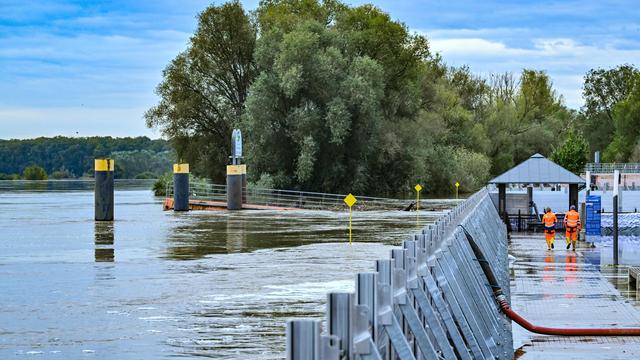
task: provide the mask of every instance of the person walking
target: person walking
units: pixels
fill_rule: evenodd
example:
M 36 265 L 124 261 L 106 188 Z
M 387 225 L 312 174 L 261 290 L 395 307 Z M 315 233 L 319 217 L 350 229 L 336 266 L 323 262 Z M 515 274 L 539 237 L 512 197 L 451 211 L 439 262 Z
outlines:
M 570 206 L 570 211 L 565 214 L 564 223 L 566 231 L 566 235 L 567 245 L 566 249 L 569 249 L 572 245 L 572 250 L 575 251 L 575 247 L 577 238 L 577 235 L 581 228 L 580 215 L 576 210 L 575 204 Z
M 555 229 L 557 222 L 557 218 L 555 214 L 551 210 L 549 207 L 547 207 L 544 214 L 543 219 L 545 238 L 549 250 L 554 248 L 555 233 Z

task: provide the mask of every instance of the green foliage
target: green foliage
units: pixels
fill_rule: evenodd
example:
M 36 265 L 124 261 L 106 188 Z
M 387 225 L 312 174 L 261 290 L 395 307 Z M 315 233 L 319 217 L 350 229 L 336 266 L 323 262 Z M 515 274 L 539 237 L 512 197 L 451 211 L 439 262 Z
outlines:
M 48 177 L 46 171 L 41 167 L 37 165 L 33 165 L 26 167 L 23 172 L 23 178 L 26 180 L 47 180 Z
M 616 127 L 614 116 L 616 105 L 626 99 L 636 84 L 640 71 L 631 65 L 626 64 L 610 69 L 591 69 L 585 76 L 583 88 L 583 96 L 585 103 L 579 122 L 590 146 L 591 151 L 604 150 L 613 140 Z M 634 144 L 621 144 L 626 140 L 618 139 L 603 156 L 604 160 L 611 161 L 624 158 L 628 153 L 628 147 Z M 621 145 L 624 149 L 618 149 Z
M 146 160 L 141 158 L 138 164 L 143 165 L 145 161 L 156 158 L 156 154 L 166 154 L 157 156 L 172 158 L 169 154 L 171 150 L 166 140 L 152 140 L 146 137 L 124 138 L 100 137 L 73 138 L 61 137 L 41 138 L 22 140 L 0 140 L 0 173 L 21 173 L 27 165 L 38 164 L 44 168 L 47 173 L 51 173 L 52 178 L 74 178 L 88 174 L 93 175 L 94 158 L 107 157 L 114 153 L 146 151 L 150 158 Z M 132 178 L 140 172 L 147 171 L 147 168 L 139 169 L 131 168 L 128 176 Z M 168 168 L 163 169 L 154 170 L 159 174 Z
M 178 160 L 190 163 L 194 173 L 220 181 L 224 179 L 224 166 L 227 162 L 231 143 L 230 137 L 232 129 L 239 124 L 249 86 L 255 76 L 255 66 L 253 56 L 256 38 L 256 28 L 237 0 L 218 6 L 210 6 L 199 15 L 198 27 L 187 49 L 170 62 L 163 73 L 163 81 L 156 87 L 156 92 L 160 97 L 160 102 L 146 112 L 145 116 L 148 126 L 159 128 L 166 137 L 170 139 L 177 153 Z
M 551 160 L 555 162 L 559 165 L 574 173 L 579 175 L 583 171 L 588 159 L 589 150 L 588 145 L 584 137 L 580 134 L 570 130 L 567 137 L 560 147 L 556 148 L 552 153 Z
M 115 161 L 115 177 L 127 179 L 140 178 L 156 178 L 172 167 L 172 164 L 176 162 L 173 152 L 167 151 L 159 152 L 155 152 L 148 150 L 135 150 L 133 151 L 125 151 L 113 152 L 111 156 Z M 145 177 L 139 177 L 140 174 L 146 174 Z
M 49 178 L 54 179 L 71 179 L 75 177 L 63 166 L 58 170 L 55 171 L 50 174 Z
M 173 176 L 172 172 L 166 172 L 159 177 L 153 185 L 152 190 L 153 191 L 155 196 L 165 196 L 167 195 L 166 188 L 167 190 L 167 185 L 173 180 Z
M 635 85 L 626 98 L 615 105 L 613 111 L 613 122 L 615 127 L 614 138 L 604 154 L 606 159 L 618 162 L 627 162 L 634 152 L 634 148 L 640 139 L 640 72 L 635 77 Z
M 20 179 L 20 175 L 18 174 L 10 174 L 0 173 L 0 180 L 18 180 Z
M 237 0 L 208 8 L 200 15 L 198 28 L 186 50 L 178 55 L 165 69 L 163 80 L 156 89 L 161 101 L 146 113 L 147 126 L 159 128 L 175 148 L 179 158 L 189 162 L 196 174 L 220 182 L 224 180 L 224 166 L 228 160 L 231 130 L 237 126 L 245 133 L 245 154 L 250 182 L 266 187 L 389 195 L 410 191 L 418 181 L 432 192 L 450 193 L 455 182 L 461 182 L 461 191 L 474 191 L 488 180 L 537 153 L 550 156 L 552 152 L 575 172 L 580 172 L 584 157 L 570 158 L 586 141 L 571 129 L 581 130 L 587 135 L 586 144 L 592 148 L 607 145 L 615 158 L 640 157 L 636 99 L 631 93 L 635 68 L 626 65 L 610 70 L 590 70 L 585 79 L 585 109 L 580 113 L 566 108 L 546 72 L 525 68 L 521 74 L 492 74 L 487 79 L 474 75 L 468 67 L 448 68 L 439 55 L 431 53 L 426 37 L 410 33 L 406 26 L 373 5 L 349 6 L 335 0 L 263 0 L 250 17 Z

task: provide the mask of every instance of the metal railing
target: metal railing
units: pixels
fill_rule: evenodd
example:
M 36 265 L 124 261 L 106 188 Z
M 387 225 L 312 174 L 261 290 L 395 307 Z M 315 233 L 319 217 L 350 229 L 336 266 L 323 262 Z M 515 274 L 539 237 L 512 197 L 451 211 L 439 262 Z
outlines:
M 311 319 L 291 320 L 287 322 L 287 360 L 398 359 L 402 360 L 425 359 L 513 359 L 513 345 L 510 321 L 501 313 L 488 282 L 460 225 L 467 229 L 490 263 L 506 298 L 510 299 L 506 229 L 488 195 L 487 189 L 483 189 L 439 218 L 436 222 L 404 242 L 402 248 L 392 250 L 390 259 L 377 260 L 375 272 L 356 274 L 355 293 L 328 293 L 325 332 L 321 332 L 321 321 Z
M 346 195 L 340 194 L 287 190 L 254 188 L 249 186 L 243 193 L 244 203 L 247 204 L 287 208 L 328 210 L 335 209 L 342 209 L 345 205 L 343 201 Z M 203 181 L 194 181 L 189 184 L 190 199 L 207 201 L 226 202 L 226 186 Z M 398 210 L 406 208 L 416 200 L 412 199 L 398 199 L 362 196 L 356 195 L 358 201 L 354 206 L 354 210 L 394 209 Z M 461 201 L 455 200 L 440 200 L 420 199 L 421 207 L 430 210 L 444 210 Z M 168 182 L 166 190 L 167 197 L 173 197 L 173 182 Z
M 614 172 L 614 170 L 618 170 L 622 173 L 640 173 L 640 163 L 587 163 L 584 171 L 590 171 L 592 174 L 605 173 L 605 174 Z

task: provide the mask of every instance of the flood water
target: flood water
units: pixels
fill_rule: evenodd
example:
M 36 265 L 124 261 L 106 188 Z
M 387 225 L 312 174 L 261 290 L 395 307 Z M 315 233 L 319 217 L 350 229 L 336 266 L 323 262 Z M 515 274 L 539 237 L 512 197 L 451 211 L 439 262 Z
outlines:
M 93 222 L 93 194 L 91 187 L 62 184 L 29 186 L 0 182 L 0 358 L 35 356 L 64 359 L 92 357 L 126 359 L 181 357 L 208 357 L 222 359 L 281 359 L 284 355 L 284 327 L 286 319 L 297 317 L 323 317 L 327 291 L 353 291 L 355 272 L 373 270 L 374 258 L 388 258 L 389 250 L 416 230 L 415 212 L 354 212 L 354 245 L 348 246 L 347 213 L 312 211 L 275 212 L 271 211 L 207 212 L 174 213 L 162 211 L 162 199 L 153 196 L 146 184 L 116 184 L 115 223 L 97 223 Z M 422 212 L 422 226 L 438 214 Z

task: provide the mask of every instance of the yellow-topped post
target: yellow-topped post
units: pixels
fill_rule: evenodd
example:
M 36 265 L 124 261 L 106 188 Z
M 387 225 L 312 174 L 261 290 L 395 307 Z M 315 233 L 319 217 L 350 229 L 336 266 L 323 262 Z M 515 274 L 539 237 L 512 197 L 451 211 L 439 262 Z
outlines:
M 351 246 L 352 242 L 352 207 L 357 201 L 357 199 L 350 192 L 343 200 L 347 205 L 349 208 L 349 243 Z
M 174 187 L 173 191 L 174 205 L 174 211 L 189 211 L 189 163 L 178 163 L 173 165 L 173 183 Z
M 416 223 L 419 228 L 419 207 L 420 195 L 420 191 L 423 189 L 421 185 L 420 184 L 416 184 L 414 188 L 416 191 L 417 200 L 416 201 Z
M 456 181 L 455 185 L 456 189 L 456 200 L 458 200 L 459 192 L 459 186 L 460 186 L 459 182 Z
M 231 153 L 230 160 L 231 164 L 227 166 L 226 170 L 227 200 L 227 210 L 238 210 L 242 209 L 243 204 L 246 200 L 246 165 L 241 164 L 242 157 L 242 135 L 240 129 L 234 129 L 232 133 L 231 144 Z
M 95 173 L 95 203 L 94 219 L 97 221 L 113 221 L 114 217 L 114 175 L 115 161 L 112 159 L 95 159 L 94 165 Z

